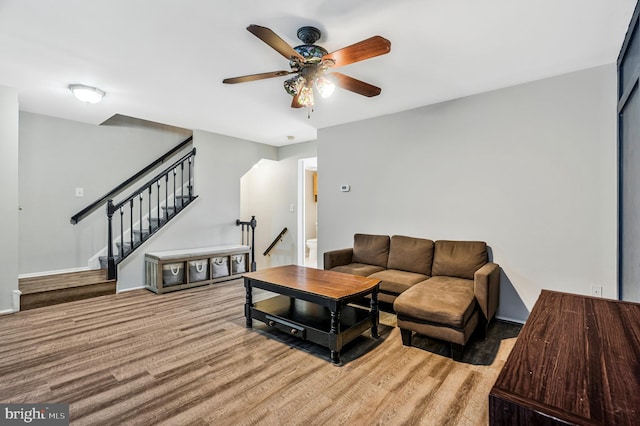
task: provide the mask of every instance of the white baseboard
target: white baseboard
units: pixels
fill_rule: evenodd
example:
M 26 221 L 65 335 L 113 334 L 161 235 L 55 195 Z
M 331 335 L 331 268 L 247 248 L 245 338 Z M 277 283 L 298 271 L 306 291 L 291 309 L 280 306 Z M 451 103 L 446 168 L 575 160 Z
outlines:
M 26 278 L 31 278 L 43 276 L 60 274 L 76 272 L 80 272 L 92 270 L 88 266 L 86 267 L 81 267 L 65 269 L 61 270 L 47 271 L 38 272 L 22 274 L 18 276 L 19 279 Z
M 12 308 L 15 312 L 20 310 L 20 299 L 22 292 L 19 290 L 13 290 L 12 295 Z
M 10 309 L 0 311 L 0 315 L 10 314 L 15 313 L 20 311 L 20 298 L 21 294 L 22 294 L 20 290 L 13 290 L 12 293 L 12 308 Z
M 140 287 L 136 287 L 130 288 L 116 290 L 118 294 L 131 291 L 143 289 L 147 289 L 146 288 L 145 286 L 138 286 Z

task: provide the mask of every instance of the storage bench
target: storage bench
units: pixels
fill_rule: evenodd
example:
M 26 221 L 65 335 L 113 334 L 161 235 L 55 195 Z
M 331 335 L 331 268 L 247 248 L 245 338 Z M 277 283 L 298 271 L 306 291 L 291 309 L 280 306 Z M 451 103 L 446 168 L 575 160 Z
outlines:
M 250 247 L 245 245 L 226 245 L 211 247 L 165 251 L 145 254 L 145 287 L 158 294 L 238 278 L 244 273 L 249 271 L 251 262 L 250 257 Z

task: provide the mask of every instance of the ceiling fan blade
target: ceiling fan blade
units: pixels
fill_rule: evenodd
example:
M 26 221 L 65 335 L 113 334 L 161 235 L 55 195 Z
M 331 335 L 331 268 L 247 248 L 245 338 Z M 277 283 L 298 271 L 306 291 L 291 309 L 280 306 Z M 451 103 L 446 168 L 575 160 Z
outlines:
M 380 36 L 374 36 L 370 38 L 346 47 L 325 55 L 322 59 L 331 59 L 335 61 L 334 67 L 339 67 L 389 53 L 391 49 L 391 42 L 388 40 Z
M 231 84 L 240 83 L 270 78 L 284 76 L 288 75 L 292 73 L 292 71 L 274 71 L 276 72 L 271 72 L 256 74 L 224 79 L 222 83 Z
M 381 92 L 380 88 L 346 75 L 336 72 L 328 74 L 334 79 L 336 85 L 342 88 L 359 94 L 364 96 L 371 97 L 379 95 Z
M 291 105 L 291 108 L 301 108 L 305 105 L 302 105 L 299 101 L 299 95 L 297 94 L 293 96 L 293 97 Z
M 247 27 L 247 30 L 259 38 L 271 47 L 277 51 L 288 60 L 293 56 L 298 58 L 304 61 L 304 58 L 287 43 L 274 32 L 268 28 L 252 24 Z

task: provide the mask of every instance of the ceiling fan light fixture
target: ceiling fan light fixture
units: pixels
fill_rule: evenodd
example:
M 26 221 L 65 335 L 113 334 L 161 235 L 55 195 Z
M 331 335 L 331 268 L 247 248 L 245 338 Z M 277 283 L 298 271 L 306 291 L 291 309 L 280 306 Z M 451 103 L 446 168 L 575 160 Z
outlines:
M 308 86 L 303 86 L 300 90 L 298 97 L 298 100 L 300 104 L 306 107 L 312 107 L 314 104 L 314 98 L 313 91 L 312 87 Z
M 328 77 L 319 76 L 315 81 L 315 85 L 322 98 L 327 98 L 331 96 L 335 90 L 335 85 Z
M 67 86 L 77 99 L 83 102 L 94 104 L 100 102 L 105 95 L 105 92 L 97 88 L 79 84 L 72 84 Z
M 283 85 L 286 91 L 292 96 L 294 96 L 298 94 L 300 90 L 305 84 L 305 80 L 303 76 L 299 75 L 284 81 Z

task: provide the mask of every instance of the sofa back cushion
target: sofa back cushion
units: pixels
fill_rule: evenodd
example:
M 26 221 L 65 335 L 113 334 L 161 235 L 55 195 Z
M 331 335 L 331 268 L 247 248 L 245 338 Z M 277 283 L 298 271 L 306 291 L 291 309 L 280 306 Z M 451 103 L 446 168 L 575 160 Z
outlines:
M 386 268 L 388 260 L 389 252 L 390 240 L 389 236 L 383 235 L 355 234 L 354 237 L 353 258 L 353 262 L 379 266 Z
M 475 272 L 488 262 L 487 248 L 485 242 L 475 241 L 448 241 L 440 240 L 435 242 L 435 246 L 432 270 L 432 276 L 446 276 L 470 279 L 474 279 Z
M 389 269 L 393 269 L 416 273 L 431 276 L 434 247 L 434 241 L 427 239 L 417 238 L 395 235 L 391 237 L 389 256 L 387 267 Z

